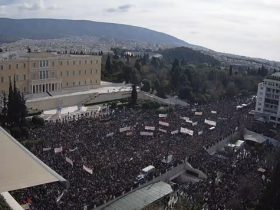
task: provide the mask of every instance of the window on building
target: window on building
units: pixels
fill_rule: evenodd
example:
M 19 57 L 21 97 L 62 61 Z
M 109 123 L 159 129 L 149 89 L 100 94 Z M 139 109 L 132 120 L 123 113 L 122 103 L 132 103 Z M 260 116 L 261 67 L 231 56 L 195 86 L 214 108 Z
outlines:
M 87 81 L 86 83 L 86 80 L 84 82 L 86 86 Z
M 37 67 L 36 66 L 36 63 L 33 63 L 33 68 Z
M 97 85 L 97 81 L 96 79 L 96 83 Z
M 73 82 L 73 86 L 75 86 L 75 82 Z
M 24 62 L 23 67 L 24 68 L 26 68 L 26 64 Z
M 81 75 L 81 70 L 79 70 L 79 75 Z
M 79 82 L 79 87 L 80 85 L 80 80 Z
M 20 64 L 16 64 L 16 69 L 18 69 L 19 65 Z
M 10 63 L 8 68 L 11 69 L 11 65 Z
M 87 64 L 87 60 L 85 60 L 85 64 Z
M 91 73 L 92 75 L 93 71 L 91 68 Z
M 85 72 L 84 70 L 86 76 L 87 72 L 85 69 Z
M 97 71 L 98 71 L 96 68 L 96 73 L 97 75 Z
M 17 81 L 19 81 L 19 75 L 15 75 L 16 82 Z
M 60 74 L 61 78 L 63 75 L 63 73 L 61 71 Z
M 96 64 L 98 64 L 98 60 L 96 60 Z
M 55 66 L 55 62 L 53 60 L 52 65 L 53 66 Z
M 46 65 L 44 66 L 48 67 L 48 60 L 46 60 Z
M 75 71 L 73 71 L 73 76 L 75 76 Z
M 69 61 L 67 61 L 67 65 L 69 65 Z
M 8 76 L 9 81 L 11 81 L 11 76 Z
M 2 66 L 1 64 L 0 69 L 3 70 L 3 65 Z
M 23 77 L 25 81 L 26 79 L 26 75 L 24 73 Z
M 93 64 L 93 61 L 91 59 L 91 64 Z
M 73 61 L 73 65 L 75 65 L 75 61 Z
M 1 77 L 1 83 L 5 82 L 4 81 L 4 77 Z
M 79 60 L 79 65 L 81 65 L 81 60 Z
M 24 89 L 24 92 L 26 92 L 26 87 L 22 88 Z
M 60 65 L 62 66 L 63 65 L 63 61 L 60 61 Z
M 69 76 L 69 71 L 67 71 L 67 76 Z
M 68 86 L 68 82 L 67 81 L 66 86 Z

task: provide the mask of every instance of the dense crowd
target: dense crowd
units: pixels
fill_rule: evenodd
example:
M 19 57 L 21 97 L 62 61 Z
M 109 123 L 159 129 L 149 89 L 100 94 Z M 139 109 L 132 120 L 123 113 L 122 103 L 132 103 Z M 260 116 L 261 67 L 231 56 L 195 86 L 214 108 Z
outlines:
M 167 114 L 166 118 L 160 118 L 157 110 L 146 110 L 126 108 L 106 110 L 106 114 L 91 116 L 82 116 L 71 121 L 67 119 L 46 123 L 44 127 L 31 129 L 29 138 L 35 142 L 28 149 L 53 169 L 69 181 L 70 186 L 65 192 L 65 186 L 57 183 L 43 185 L 13 192 L 19 203 L 30 203 L 32 209 L 81 209 L 85 207 L 92 208 L 121 195 L 135 187 L 135 178 L 140 173 L 141 169 L 152 164 L 156 169 L 155 176 L 160 175 L 173 165 L 181 164 L 186 158 L 196 167 L 201 169 L 211 178 L 215 170 L 211 169 L 213 161 L 214 167 L 224 167 L 227 163 L 210 156 L 206 155 L 206 149 L 242 127 L 249 126 L 253 117 L 247 114 L 254 106 L 252 98 L 232 98 L 205 105 L 198 105 L 186 108 L 178 107 L 173 111 Z M 140 132 L 145 130 L 145 126 L 154 126 L 153 136 L 141 136 Z M 172 131 L 178 130 L 182 127 L 193 131 L 193 135 L 179 133 L 171 134 Z M 171 164 L 162 163 L 163 158 L 167 155 L 173 154 L 173 160 Z M 218 123 L 213 130 L 203 121 L 207 119 Z M 169 122 L 169 126 L 159 125 L 159 121 Z M 120 128 L 131 127 L 126 132 L 120 132 Z M 92 174 L 83 169 L 83 165 L 92 170 Z M 247 104 L 241 109 L 235 108 L 241 104 Z M 66 157 L 73 161 L 73 165 L 66 161 Z M 188 122 L 182 117 L 188 117 L 193 123 Z M 53 148 L 61 148 L 59 152 L 55 153 Z M 159 130 L 159 128 L 166 131 L 166 133 Z M 228 176 L 234 176 L 233 172 Z
M 261 150 L 257 150 L 253 147 L 248 145 L 243 146 L 243 147 L 236 151 L 231 150 L 222 152 L 212 156 L 207 153 L 199 154 L 199 161 L 197 157 L 189 160 L 192 165 L 199 168 L 207 174 L 207 180 L 196 183 L 181 185 L 180 187 L 179 194 L 186 199 L 190 207 L 195 207 L 199 206 L 205 209 L 214 209 L 218 210 L 229 209 L 244 209 L 253 208 L 258 202 L 266 185 L 271 180 L 269 179 L 272 169 L 266 161 L 268 153 L 271 153 L 272 149 L 271 145 L 264 146 Z

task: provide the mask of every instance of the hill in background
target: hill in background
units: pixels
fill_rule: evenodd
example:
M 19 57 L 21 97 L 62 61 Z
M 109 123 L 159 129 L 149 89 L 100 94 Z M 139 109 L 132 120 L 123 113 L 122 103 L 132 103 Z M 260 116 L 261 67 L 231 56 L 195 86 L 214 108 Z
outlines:
M 211 56 L 192 49 L 191 48 L 183 47 L 176 47 L 178 48 L 173 48 L 161 50 L 158 52 L 163 55 L 163 57 L 167 62 L 171 63 L 176 59 L 177 59 L 184 64 L 201 64 L 205 63 L 213 65 L 217 65 L 221 63 L 220 62 Z
M 52 19 L 14 19 L 0 18 L 0 43 L 20 40 L 21 39 L 56 39 L 77 36 L 90 36 L 104 39 L 120 41 L 133 40 L 137 42 L 141 42 L 157 44 L 167 44 L 173 46 L 188 46 L 189 44 L 181 40 L 167 34 L 139 27 L 120 24 L 98 22 L 83 20 L 74 20 Z

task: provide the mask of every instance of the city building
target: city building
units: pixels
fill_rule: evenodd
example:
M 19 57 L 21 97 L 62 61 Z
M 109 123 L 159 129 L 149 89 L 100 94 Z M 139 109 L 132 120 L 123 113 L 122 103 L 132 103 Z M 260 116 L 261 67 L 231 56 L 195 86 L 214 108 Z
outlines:
M 256 119 L 261 119 L 267 122 L 271 122 L 280 124 L 280 72 L 277 72 L 265 78 L 263 82 L 259 83 L 258 88 L 256 106 L 255 111 L 255 115 Z
M 58 92 L 64 89 L 86 86 L 91 88 L 97 85 L 100 85 L 101 77 L 101 56 L 91 55 L 74 55 L 50 53 L 24 53 L 26 54 L 4 58 L 0 58 L 0 92 L 8 92 L 9 86 L 9 82 L 16 80 L 16 84 L 20 91 L 26 94 L 35 94 L 47 92 Z

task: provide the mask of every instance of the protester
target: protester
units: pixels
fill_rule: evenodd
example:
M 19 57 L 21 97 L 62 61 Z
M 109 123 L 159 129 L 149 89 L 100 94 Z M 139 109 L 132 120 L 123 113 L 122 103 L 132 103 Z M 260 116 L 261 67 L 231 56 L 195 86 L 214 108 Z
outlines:
M 205 105 L 197 105 L 187 108 L 179 107 L 166 115 L 159 115 L 155 110 L 123 109 L 106 110 L 100 113 L 93 112 L 77 116 L 67 116 L 55 122 L 47 122 L 43 128 L 30 129 L 30 139 L 35 143 L 29 149 L 44 162 L 70 182 L 70 188 L 61 196 L 66 187 L 58 183 L 49 184 L 16 191 L 12 193 L 20 203 L 30 203 L 32 209 L 81 209 L 85 206 L 92 208 L 121 195 L 136 187 L 135 180 L 141 169 L 152 164 L 156 169 L 155 176 L 159 176 L 171 167 L 181 163 L 187 158 L 193 166 L 202 170 L 209 176 L 208 180 L 212 179 L 215 171 L 210 168 L 225 167 L 224 161 L 209 158 L 205 150 L 242 127 L 251 125 L 253 117 L 247 114 L 254 106 L 252 99 L 248 98 L 235 98 L 233 99 L 226 99 Z M 163 163 L 161 159 L 170 154 L 174 155 L 172 164 Z M 249 105 L 240 109 L 235 108 L 239 105 L 245 103 Z M 188 196 L 192 191 L 185 190 Z M 205 195 L 208 200 L 210 195 Z M 147 125 L 149 129 L 145 129 Z

